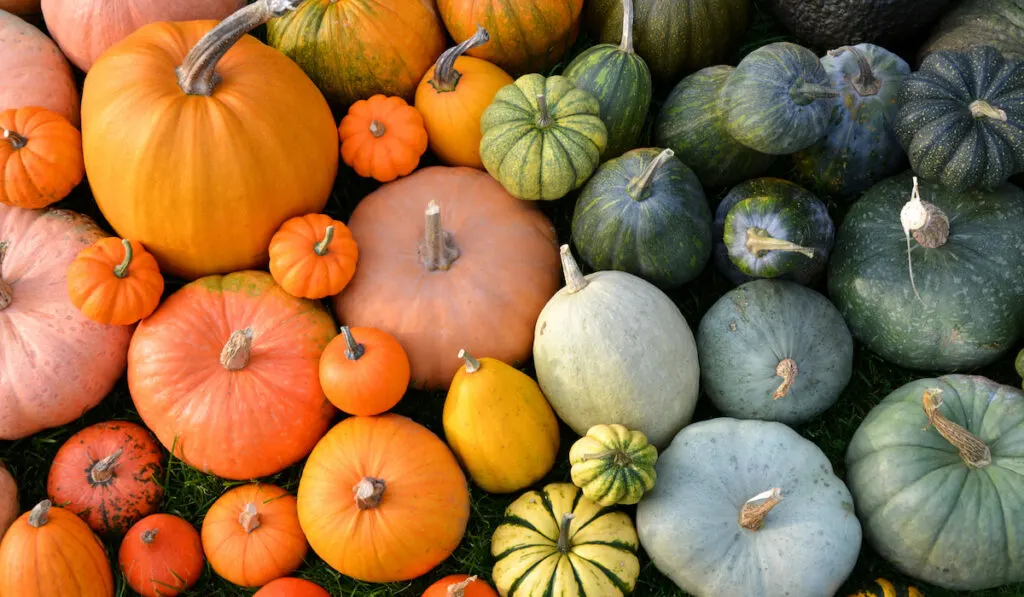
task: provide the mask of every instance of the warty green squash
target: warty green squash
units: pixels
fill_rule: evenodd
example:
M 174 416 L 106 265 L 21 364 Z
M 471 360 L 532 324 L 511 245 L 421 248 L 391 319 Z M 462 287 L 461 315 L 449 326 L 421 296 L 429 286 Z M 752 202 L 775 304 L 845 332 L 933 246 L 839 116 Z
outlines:
M 931 36 L 920 48 L 918 52 L 919 61 L 936 51 L 947 50 L 962 50 L 979 45 L 990 45 L 999 51 L 1005 58 L 1015 60 L 1024 60 L 1024 3 L 1019 0 L 963 0 L 944 15 L 931 31 Z
M 569 456 L 571 466 L 570 473 L 573 483 L 582 490 L 585 496 L 602 506 L 629 505 L 638 503 L 645 493 L 653 488 L 657 477 L 655 466 L 658 456 L 657 449 L 649 443 L 643 433 L 628 429 L 620 424 L 592 426 L 586 434 L 572 445 Z

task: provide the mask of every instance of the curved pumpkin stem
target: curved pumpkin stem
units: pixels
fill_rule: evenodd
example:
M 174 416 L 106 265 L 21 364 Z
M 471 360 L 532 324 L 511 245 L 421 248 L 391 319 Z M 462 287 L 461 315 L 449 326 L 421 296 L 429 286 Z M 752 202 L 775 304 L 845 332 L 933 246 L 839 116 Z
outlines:
M 381 502 L 386 489 L 386 484 L 384 480 L 378 478 L 366 476 L 353 487 L 354 498 L 359 510 L 375 509 Z
M 828 55 L 834 57 L 839 55 L 846 51 L 850 52 L 858 62 L 859 73 L 851 81 L 852 85 L 859 95 L 864 96 L 876 95 L 880 91 L 881 85 L 881 81 L 875 76 L 870 62 L 864 54 L 860 50 L 853 46 L 844 46 L 828 51 Z
M 571 524 L 575 517 L 574 513 L 565 513 L 560 521 L 559 534 L 557 540 L 557 549 L 562 555 L 567 555 L 571 549 L 571 536 L 570 532 Z
M 767 515 L 783 498 L 780 488 L 774 488 L 759 494 L 746 501 L 741 508 L 739 516 L 739 525 L 744 528 L 753 531 L 759 531 L 763 526 Z
M 446 597 L 465 597 L 465 591 L 468 586 L 477 580 L 477 576 L 473 575 L 460 582 L 452 584 L 447 587 Z
M 343 326 L 339 329 L 346 343 L 346 348 L 345 355 L 348 360 L 359 360 L 365 353 L 365 346 L 357 342 L 354 337 L 349 326 Z
M 464 349 L 459 349 L 458 358 L 462 359 L 465 363 L 466 373 L 474 373 L 481 368 L 481 363 Z
M 322 256 L 326 255 L 329 249 L 329 246 L 333 240 L 335 229 L 333 225 L 326 226 L 325 237 L 314 246 L 314 251 L 318 256 Z
M 251 355 L 251 349 L 253 337 L 253 331 L 251 326 L 241 330 L 237 330 L 232 333 L 221 352 L 220 361 L 223 367 L 230 371 L 237 371 L 243 368 L 247 365 Z
M 114 270 L 114 274 L 117 278 L 122 279 L 126 277 L 128 273 L 128 270 L 133 259 L 133 249 L 130 241 L 126 239 L 122 239 L 121 242 L 125 252 L 125 256 L 123 260 Z
M 778 363 L 776 367 L 776 376 L 783 378 L 782 382 L 774 392 L 772 396 L 773 401 L 786 396 L 797 376 L 799 371 L 796 362 L 791 358 L 785 358 Z
M 9 307 L 13 299 L 13 289 L 11 285 L 4 280 L 2 275 L 3 263 L 9 245 L 9 241 L 0 241 L 0 312 L 8 307 Z
M 442 53 L 435 63 L 433 78 L 429 80 L 429 84 L 439 93 L 450 92 L 455 90 L 462 74 L 454 69 L 454 64 L 457 59 L 470 49 L 481 45 L 489 41 L 489 34 L 485 28 L 478 24 L 477 31 L 470 38 Z
M 3 132 L 3 138 L 7 140 L 16 151 L 23 148 L 27 145 L 28 139 L 16 132 L 0 126 Z
M 807 105 L 817 100 L 826 99 L 832 99 L 836 98 L 840 95 L 839 91 L 830 85 L 822 85 L 805 82 L 801 76 L 790 89 L 790 98 L 798 105 Z
M 240 514 L 238 520 L 243 529 L 247 533 L 251 533 L 261 526 L 261 519 L 254 503 L 251 502 L 246 504 L 243 510 Z
M 446 270 L 457 260 L 461 253 L 450 233 L 442 229 L 442 225 L 440 208 L 436 201 L 431 200 L 425 211 L 425 238 L 423 243 L 419 248 L 421 259 L 429 271 Z
M 49 521 L 48 515 L 52 505 L 51 501 L 47 499 L 38 503 L 30 512 L 28 520 L 28 524 L 34 528 L 39 528 L 47 524 Z
M 588 283 L 575 260 L 572 256 L 571 250 L 568 244 L 563 244 L 560 248 L 560 256 L 563 272 L 566 282 L 566 286 L 567 292 L 571 294 L 579 291 L 586 287 Z
M 620 50 L 629 53 L 634 53 L 633 36 L 634 9 L 632 0 L 623 0 L 623 14 L 622 35 L 620 45 Z
M 964 462 L 971 468 L 984 468 L 992 463 L 991 450 L 987 444 L 965 428 L 947 419 L 939 410 L 943 403 L 941 398 L 942 390 L 937 388 L 924 390 L 922 397 L 922 407 L 928 419 L 927 427 L 934 426 L 941 436 L 956 448 Z
M 793 252 L 801 254 L 809 258 L 814 258 L 815 254 L 815 250 L 785 240 L 777 239 L 769 235 L 765 230 L 756 228 L 747 228 L 746 233 L 746 241 L 745 245 L 748 251 L 756 257 L 762 257 L 764 253 L 771 251 Z
M 1007 121 L 1007 116 L 1004 110 L 995 107 L 983 100 L 978 99 L 972 102 L 968 107 L 973 117 L 977 119 L 985 117 L 1004 122 Z
M 123 448 L 118 448 L 115 452 L 95 463 L 90 470 L 89 476 L 91 483 L 95 485 L 108 483 L 113 477 L 114 468 L 123 453 Z
M 663 149 L 646 167 L 640 176 L 630 181 L 627 186 L 627 193 L 636 201 L 640 201 L 644 200 L 646 191 L 656 171 L 675 155 L 673 149 Z

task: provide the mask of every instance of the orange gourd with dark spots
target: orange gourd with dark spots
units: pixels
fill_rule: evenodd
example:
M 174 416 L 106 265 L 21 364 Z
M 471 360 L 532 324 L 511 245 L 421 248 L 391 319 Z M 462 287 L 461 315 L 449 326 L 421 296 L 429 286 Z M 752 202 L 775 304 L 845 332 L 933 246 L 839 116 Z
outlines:
M 409 174 L 417 167 L 420 158 L 428 147 L 428 138 L 422 114 L 400 97 L 379 94 L 353 104 L 339 126 L 342 160 L 363 177 L 371 177 L 383 183 Z

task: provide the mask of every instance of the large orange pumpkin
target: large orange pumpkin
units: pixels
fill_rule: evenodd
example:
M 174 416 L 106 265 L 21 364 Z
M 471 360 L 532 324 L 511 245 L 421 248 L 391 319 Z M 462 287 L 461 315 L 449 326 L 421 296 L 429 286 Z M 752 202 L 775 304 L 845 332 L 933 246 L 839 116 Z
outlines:
M 20 18 L 4 11 L 0 10 L 0 95 L 0 111 L 29 106 L 43 107 L 62 115 L 76 126 L 80 123 L 79 100 L 77 85 L 69 64 L 55 43 L 38 29 Z
M 32 209 L 45 207 L 63 199 L 80 183 L 84 175 L 84 167 L 80 132 L 63 116 L 45 108 L 31 106 L 0 111 L 0 203 Z
M 339 155 L 337 133 L 331 111 L 320 92 L 294 62 L 245 33 L 273 16 L 294 7 L 298 0 L 258 0 L 220 23 L 201 21 L 147 24 L 110 48 L 93 66 L 85 80 L 82 104 L 82 131 L 86 170 L 97 204 L 119 236 L 141 242 L 156 258 L 164 272 L 187 278 L 265 266 L 271 237 L 281 224 L 293 216 L 322 211 L 334 184 Z
M 4 465 L 3 462 L 0 462 L 0 538 L 2 538 L 7 529 L 20 514 L 20 509 L 17 484 L 14 478 Z
M 222 276 L 211 276 L 192 282 L 174 293 L 148 318 L 139 323 L 128 353 L 128 385 L 138 413 L 164 446 L 185 462 L 201 470 L 227 479 L 250 479 L 276 473 L 307 455 L 326 429 L 335 410 L 327 400 L 319 384 L 319 361 L 323 348 L 338 333 L 329 314 L 320 303 L 290 296 L 263 271 L 244 271 Z

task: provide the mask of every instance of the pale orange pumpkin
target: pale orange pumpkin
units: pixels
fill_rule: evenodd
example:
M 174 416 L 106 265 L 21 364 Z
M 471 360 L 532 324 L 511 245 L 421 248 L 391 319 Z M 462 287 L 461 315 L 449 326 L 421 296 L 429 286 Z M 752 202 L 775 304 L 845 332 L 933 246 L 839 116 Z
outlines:
M 164 280 L 155 260 L 140 243 L 108 236 L 82 251 L 70 265 L 68 271 L 68 293 L 72 304 L 91 320 L 104 324 L 129 325 L 149 316 L 157 308 L 164 289 Z
M 80 123 L 78 87 L 69 64 L 55 43 L 38 29 L 22 19 L 0 9 L 0 69 L 3 79 L 0 89 L 0 112 L 10 109 L 31 106 L 44 107 L 59 114 L 76 126 Z
M 0 462 L 0 538 L 2 538 L 7 529 L 20 514 L 20 509 L 18 493 L 18 488 L 15 480 L 1 460 Z
M 387 182 L 409 174 L 417 167 L 420 158 L 428 147 L 428 137 L 421 113 L 400 97 L 377 94 L 367 99 L 354 102 L 338 127 L 343 161 L 363 177 L 370 177 L 381 182 Z
M 293 218 L 285 222 L 272 237 L 269 249 L 270 260 L 269 269 L 275 281 L 293 296 L 312 299 L 320 299 L 341 292 L 354 275 L 358 259 L 358 249 L 347 226 L 343 223 L 323 214 L 308 214 Z
M 158 512 L 139 520 L 127 533 L 119 546 L 118 561 L 127 583 L 134 591 L 146 597 L 173 597 L 195 585 L 202 573 L 205 560 L 200 535 L 191 524 L 178 516 Z
M 81 181 L 84 175 L 84 167 L 80 132 L 64 116 L 37 106 L 0 111 L 0 203 L 32 209 L 45 207 L 66 197 Z

